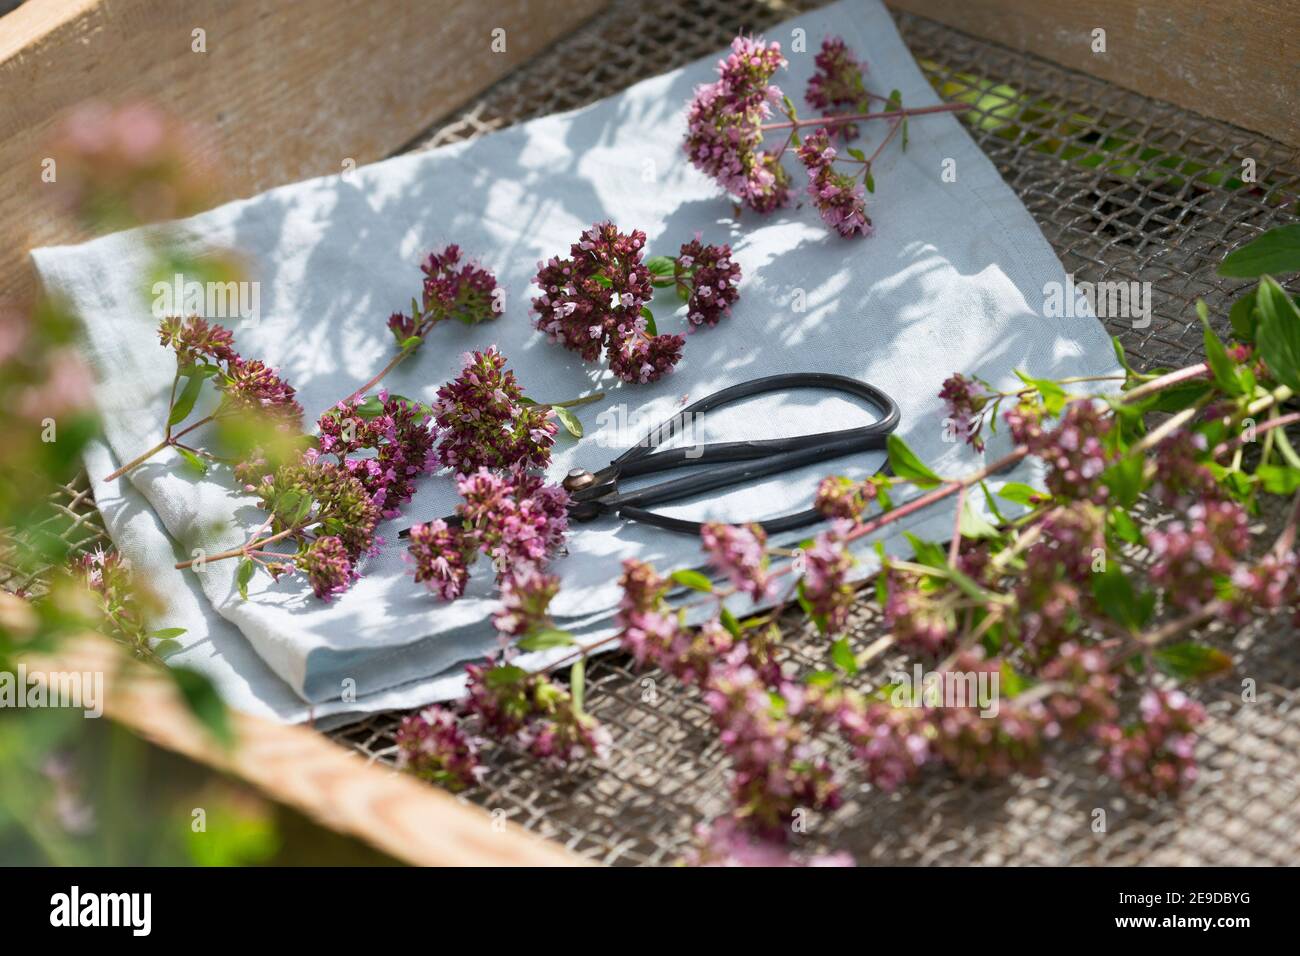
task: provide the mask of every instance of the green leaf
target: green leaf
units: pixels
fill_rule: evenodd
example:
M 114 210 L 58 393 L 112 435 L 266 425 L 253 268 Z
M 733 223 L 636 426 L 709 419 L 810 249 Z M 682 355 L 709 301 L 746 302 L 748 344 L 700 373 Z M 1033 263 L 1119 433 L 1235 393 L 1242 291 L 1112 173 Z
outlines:
M 982 603 L 988 603 L 995 598 L 994 593 L 983 587 L 973 579 L 950 564 L 947 568 L 948 578 L 956 587 L 969 597 Z
M 691 290 L 689 286 L 684 283 L 678 283 L 676 287 L 676 293 L 680 302 L 685 303 L 689 302 L 691 295 Z
M 1223 277 L 1254 278 L 1269 274 L 1287 274 L 1300 271 L 1300 223 L 1294 223 L 1272 229 L 1226 256 L 1218 271 Z
M 742 638 L 742 627 L 730 610 L 723 606 L 720 611 L 720 621 L 726 630 L 734 637 L 738 639 Z
M 172 407 L 168 420 L 168 426 L 173 426 L 184 420 L 192 412 L 204 380 L 204 375 L 195 373 L 188 376 L 185 384 Z
M 1236 375 L 1236 364 L 1228 354 L 1222 342 L 1210 326 L 1203 301 L 1198 301 L 1197 306 L 1203 326 L 1203 339 L 1207 361 L 1216 382 L 1223 391 L 1231 395 L 1241 394 L 1241 384 Z
M 673 276 L 676 270 L 676 263 L 673 258 L 665 256 L 655 256 L 645 260 L 645 265 L 652 275 L 658 277 Z
M 1231 307 L 1229 315 L 1230 323 L 1236 337 L 1247 344 L 1255 341 L 1257 320 L 1255 310 L 1257 289 L 1250 289 L 1236 300 Z
M 255 570 L 255 566 L 251 559 L 245 557 L 238 566 L 236 581 L 239 593 L 244 600 L 248 600 L 248 585 L 251 580 Z
M 868 165 L 865 173 L 864 180 L 864 184 L 867 192 L 874 194 L 875 188 L 874 178 Z
M 846 150 L 850 157 L 861 162 L 866 162 L 866 155 L 861 149 L 850 147 Z
M 518 648 L 525 651 L 538 651 L 560 647 L 570 646 L 576 643 L 574 636 L 566 631 L 551 628 L 538 631 L 523 638 L 517 644 Z
M 173 639 L 187 632 L 187 629 L 182 627 L 174 627 L 172 628 L 166 628 L 153 631 L 149 636 L 152 638 L 160 640 L 168 640 Z
M 208 472 L 208 465 L 206 461 L 198 455 L 186 448 L 176 446 L 175 449 L 179 455 L 183 458 L 188 469 L 201 477 L 205 476 Z
M 400 342 L 400 348 L 404 351 L 412 349 L 420 344 L 423 340 L 422 336 L 414 335 Z
M 574 413 L 567 408 L 556 406 L 552 406 L 557 418 L 566 431 L 575 438 L 582 438 L 584 433 L 582 423 Z
M 657 327 L 653 313 L 648 306 L 643 306 L 640 311 L 640 315 L 646 320 L 646 331 L 652 336 L 657 335 Z
M 1030 682 L 1026 677 L 1016 672 L 1010 663 L 1004 660 L 1001 665 L 1000 672 L 1000 679 L 1001 683 L 1000 694 L 1006 698 L 1014 698 L 1029 688 Z
M 1148 403 L 1143 406 L 1148 411 L 1157 411 L 1169 413 L 1175 413 L 1191 406 L 1207 395 L 1211 391 L 1211 386 L 1203 382 L 1192 381 L 1164 389 Z
M 1277 465 L 1261 465 L 1253 473 L 1263 489 L 1270 494 L 1289 495 L 1295 492 L 1300 486 L 1300 468 Z
M 1058 416 L 1063 409 L 1068 399 L 1068 394 L 1057 382 L 1047 379 L 1038 379 L 1030 377 L 1016 369 L 1016 375 L 1026 384 L 1037 390 L 1049 415 Z
M 1131 507 L 1137 500 L 1143 487 L 1143 476 L 1144 458 L 1139 455 L 1132 455 L 1120 459 L 1102 472 L 1101 480 L 1114 495 L 1117 503 L 1126 508 Z
M 996 538 L 1000 536 L 998 529 L 989 522 L 974 509 L 973 502 L 969 496 L 963 501 L 963 508 L 958 520 L 958 530 L 962 537 L 969 538 Z
M 673 572 L 670 576 L 671 580 L 680 585 L 698 591 L 713 592 L 713 585 L 709 578 L 700 572 L 689 569 L 681 569 Z
M 1000 487 L 997 492 L 998 496 L 1018 504 L 1032 508 L 1050 499 L 1050 495 L 1046 492 L 1038 490 L 1026 484 L 1018 482 L 1008 482 Z
M 857 660 L 846 637 L 842 637 L 833 642 L 831 649 L 832 660 L 839 669 L 850 676 L 856 674 L 858 670 Z
M 176 666 L 166 668 L 192 714 L 222 744 L 228 747 L 233 741 L 233 732 L 225 705 L 215 687 L 205 675 L 186 667 Z
M 1000 525 L 1006 524 L 1007 519 L 999 508 L 992 492 L 985 481 L 980 481 L 979 486 L 983 495 L 986 507 L 997 523 Z
M 1257 297 L 1259 316 L 1257 337 L 1260 353 L 1269 370 L 1277 380 L 1295 390 L 1300 391 L 1300 311 L 1272 277 L 1265 276 L 1260 282 Z
M 916 562 L 935 568 L 942 569 L 947 566 L 947 557 L 945 549 L 940 544 L 922 539 L 911 532 L 904 531 L 904 535 L 912 547 Z M 883 581 L 883 575 L 876 580 Z
M 888 458 L 892 470 L 898 477 L 908 479 L 921 488 L 933 487 L 941 483 L 941 478 L 924 464 L 900 436 L 892 432 L 887 439 Z
M 1156 594 L 1152 591 L 1137 593 L 1129 577 L 1113 563 L 1109 563 L 1105 572 L 1092 574 L 1092 591 L 1099 605 L 1109 617 L 1133 631 L 1139 630 L 1149 622 L 1154 611 Z
M 521 681 L 527 676 L 527 672 L 515 665 L 498 665 L 488 670 L 484 676 L 484 680 L 488 687 L 499 688 L 507 687 Z
M 1110 529 L 1120 540 L 1132 544 L 1140 543 L 1143 539 L 1140 528 L 1125 509 L 1116 507 L 1111 509 L 1108 514 L 1108 520 Z
M 571 665 L 570 674 L 570 692 L 575 712 L 579 714 L 584 713 L 585 697 L 585 659 L 580 658 Z
M 1130 375 L 1135 373 L 1127 359 L 1125 350 L 1120 340 L 1117 336 L 1112 336 L 1111 339 L 1115 356 L 1118 362 L 1125 371 Z
M 612 288 L 613 284 L 611 280 L 603 275 L 599 273 L 592 277 L 597 284 L 605 288 Z
M 1158 648 L 1153 654 L 1155 666 L 1165 673 L 1179 680 L 1195 680 L 1214 676 L 1230 670 L 1232 666 L 1232 660 L 1220 650 L 1192 642 L 1183 642 Z

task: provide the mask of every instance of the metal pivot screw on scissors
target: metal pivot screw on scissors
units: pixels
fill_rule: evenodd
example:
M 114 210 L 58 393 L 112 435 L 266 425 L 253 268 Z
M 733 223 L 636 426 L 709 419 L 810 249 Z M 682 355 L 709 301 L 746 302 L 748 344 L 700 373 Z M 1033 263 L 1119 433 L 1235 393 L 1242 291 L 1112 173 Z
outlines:
M 744 484 L 750 481 L 858 452 L 883 449 L 901 419 L 898 406 L 889 395 L 872 385 L 848 377 L 826 373 L 793 373 L 760 378 L 728 387 L 690 405 L 649 434 L 661 442 L 667 440 L 696 415 L 757 395 L 799 388 L 815 388 L 842 392 L 866 400 L 880 412 L 880 419 L 866 426 L 787 438 L 713 443 L 666 449 L 645 443 L 634 447 L 597 472 L 574 468 L 562 482 L 571 497 L 569 516 L 580 523 L 610 514 L 683 533 L 698 533 L 702 523 L 655 513 L 647 508 L 678 501 L 700 493 Z M 757 522 L 767 533 L 778 533 L 814 524 L 823 517 L 814 507 L 803 511 Z M 618 481 L 680 468 L 710 465 L 700 472 L 631 491 L 621 491 Z M 457 517 L 448 517 L 448 524 L 459 524 Z

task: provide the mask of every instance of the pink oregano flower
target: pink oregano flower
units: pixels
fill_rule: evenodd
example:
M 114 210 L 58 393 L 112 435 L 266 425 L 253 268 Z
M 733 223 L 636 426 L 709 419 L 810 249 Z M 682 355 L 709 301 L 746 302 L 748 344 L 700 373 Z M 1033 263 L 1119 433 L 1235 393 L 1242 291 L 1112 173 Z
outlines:
M 443 600 L 451 600 L 463 595 L 471 566 L 481 552 L 490 558 L 500 580 L 546 566 L 562 546 L 568 521 L 568 495 L 561 486 L 547 485 L 541 476 L 528 473 L 521 465 L 498 474 L 485 469 L 458 478 L 457 485 L 463 501 L 457 508 L 458 528 L 440 520 L 412 527 L 408 552 L 417 582 L 423 583 Z
M 777 71 L 787 65 L 779 43 L 766 43 L 761 39 L 739 36 L 733 40 L 731 54 L 718 62 L 718 81 L 698 87 L 688 110 L 685 151 L 693 165 L 719 182 L 726 191 L 739 197 L 745 204 L 759 212 L 769 212 L 788 203 L 790 178 L 780 163 L 779 155 L 761 149 L 763 137 L 762 124 L 772 116 L 772 104 L 782 102 L 781 90 L 770 82 Z
M 538 329 L 588 362 L 604 357 L 611 371 L 623 382 L 652 383 L 673 369 L 680 359 L 685 340 L 682 335 L 659 333 L 649 304 L 656 288 L 674 287 L 686 307 L 686 319 L 692 329 L 717 325 L 738 299 L 741 270 L 728 245 L 707 245 L 697 238 L 682 245 L 678 256 L 643 259 L 646 237 L 639 229 L 624 235 L 610 221 L 591 226 L 571 248 L 569 258 L 554 257 L 540 266 L 535 282 L 543 292 L 531 302 Z
M 550 407 L 526 403 L 522 390 L 513 372 L 506 368 L 506 358 L 494 346 L 467 355 L 459 377 L 440 387 L 431 409 L 438 425 L 443 430 L 437 449 L 440 464 L 460 474 L 480 468 L 503 469 L 518 463 L 541 468 L 549 464 L 557 428 Z
M 569 258 L 555 257 L 540 265 L 536 281 L 543 293 L 531 301 L 538 328 L 552 340 L 581 355 L 585 361 L 596 361 L 603 353 L 612 373 L 625 382 L 648 383 L 662 377 L 679 362 L 684 341 L 681 335 L 656 334 L 651 328 L 645 309 L 653 294 L 652 276 L 642 257 L 646 239 L 644 232 L 621 233 L 611 221 L 592 225 L 570 249 Z
M 718 80 L 698 87 L 688 108 L 684 149 L 692 164 L 757 213 L 767 213 L 788 203 L 791 178 L 781 162 L 786 151 L 793 145 L 809 176 L 808 192 L 824 221 L 843 237 L 871 235 L 871 223 L 865 212 L 865 192 L 874 190 L 871 165 L 900 130 L 906 148 L 908 116 L 965 109 L 965 103 L 905 110 L 896 91 L 887 98 L 867 91 L 863 78 L 864 66 L 839 38 L 827 38 L 815 59 L 817 70 L 807 86 L 806 100 L 826 115 L 799 120 L 793 102 L 771 80 L 786 63 L 779 44 L 740 35 L 733 41 L 731 53 L 718 63 Z M 849 140 L 858 134 L 859 123 L 882 118 L 889 120 L 889 131 L 870 158 L 852 147 L 843 158 L 829 145 L 832 134 Z M 787 138 L 776 148 L 764 148 L 764 136 L 775 131 Z M 799 130 L 811 127 L 822 127 L 800 145 Z M 854 164 L 858 168 L 850 174 L 836 168 L 836 162 Z M 779 104 L 786 120 L 772 122 L 775 104 Z M 866 112 L 874 100 L 881 105 L 876 113 Z
M 450 244 L 440 252 L 431 252 L 421 267 L 424 276 L 422 296 L 419 301 L 413 300 L 410 314 L 395 312 L 389 317 L 388 326 L 398 344 L 404 351 L 417 349 L 434 325 L 450 319 L 473 325 L 496 317 L 502 310 L 502 299 L 495 276 L 487 270 L 471 262 L 463 260 L 459 245 Z

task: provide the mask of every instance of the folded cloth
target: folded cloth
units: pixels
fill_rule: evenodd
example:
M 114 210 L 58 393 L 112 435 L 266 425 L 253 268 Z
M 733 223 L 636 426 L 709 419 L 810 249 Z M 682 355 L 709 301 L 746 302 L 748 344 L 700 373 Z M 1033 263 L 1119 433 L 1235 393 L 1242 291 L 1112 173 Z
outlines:
M 249 259 L 261 287 L 257 321 L 231 322 L 240 350 L 280 368 L 313 418 L 369 379 L 393 352 L 385 320 L 419 289 L 421 254 L 453 241 L 493 271 L 506 292 L 506 313 L 487 326 L 442 325 L 386 382 L 393 392 L 426 401 L 459 370 L 465 351 L 499 344 L 530 397 L 547 403 L 604 389 L 603 401 L 578 409 L 587 437 L 558 441 L 549 475 L 555 481 L 572 467 L 597 468 L 688 402 L 754 377 L 794 371 L 833 372 L 871 382 L 896 398 L 903 413 L 899 433 L 936 471 L 953 476 L 978 467 L 979 456 L 951 436 L 937 392 L 954 370 L 977 374 L 1004 388 L 1016 383 L 1013 368 L 1041 378 L 1114 373 L 1113 351 L 1095 317 L 1048 318 L 1043 307 L 1047 284 L 1066 281 L 1062 267 L 1025 209 L 951 114 L 913 119 L 906 151 L 892 145 L 876 163 L 872 238 L 844 240 L 826 229 L 807 200 L 768 216 L 741 214 L 681 153 L 685 106 L 697 84 L 712 80 L 716 55 L 578 111 L 542 118 L 475 140 L 285 187 L 171 225 L 172 235 L 195 253 L 232 247 Z M 351 589 L 326 605 L 298 580 L 254 578 L 247 601 L 239 598 L 233 561 L 209 563 L 201 574 L 175 572 L 170 563 L 200 547 L 207 555 L 241 543 L 261 514 L 222 468 L 197 479 L 166 452 L 111 486 L 99 479 L 160 438 L 174 366 L 173 354 L 159 346 L 147 292 L 148 234 L 138 230 L 32 253 L 46 287 L 67 297 L 84 320 L 108 447 L 90 456 L 95 490 L 117 544 L 171 601 L 167 623 L 191 629 L 181 658 L 216 675 L 237 700 L 294 721 L 312 713 L 355 712 L 454 696 L 462 686 L 450 668 L 497 646 L 488 617 L 497 605 L 491 570 L 483 561 L 465 597 L 445 605 L 411 582 L 398 527 L 450 513 L 458 500 L 450 476 L 429 477 L 403 516 L 381 529 L 387 541 Z M 653 254 L 674 254 L 683 241 L 729 242 L 743 271 L 740 301 L 718 327 L 690 336 L 678 369 L 653 385 L 623 385 L 536 332 L 526 312 L 538 261 L 564 252 L 586 226 L 604 219 L 646 231 Z M 559 624 L 590 638 L 610 634 L 619 562 L 634 556 L 666 569 L 702 563 L 697 539 L 611 518 L 573 527 L 566 557 L 553 565 L 564 585 L 553 606 Z M 846 0 L 768 31 L 785 49 L 791 65 L 776 81 L 799 101 L 822 36 L 839 34 L 869 65 L 868 82 L 898 89 L 909 107 L 938 102 L 878 0 Z M 834 393 L 805 391 L 756 399 L 698 422 L 691 440 L 762 438 L 849 427 L 869 421 L 869 411 Z M 825 473 L 865 476 L 881 464 L 878 453 L 819 465 L 664 510 L 680 516 L 751 520 L 802 509 Z M 950 503 L 890 528 L 885 545 L 898 549 L 904 529 L 944 538 L 953 519 Z M 659 331 L 682 331 L 685 320 L 657 302 Z M 872 543 L 862 542 L 861 575 L 873 569 Z M 869 150 L 885 128 L 868 124 L 863 145 Z M 1025 468 L 1007 478 L 1033 479 Z

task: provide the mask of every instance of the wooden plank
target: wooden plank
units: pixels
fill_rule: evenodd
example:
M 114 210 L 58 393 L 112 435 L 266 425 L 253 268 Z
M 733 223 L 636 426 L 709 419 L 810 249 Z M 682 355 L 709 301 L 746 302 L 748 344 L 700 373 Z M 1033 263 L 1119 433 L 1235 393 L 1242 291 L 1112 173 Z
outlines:
M 231 712 L 236 741 L 231 749 L 222 748 L 193 718 L 167 675 L 126 655 L 116 643 L 95 634 L 65 642 L 56 655 L 24 657 L 27 673 L 47 682 L 51 673 L 103 673 L 104 713 L 154 743 L 251 783 L 271 798 L 302 811 L 325 826 L 364 840 L 393 857 L 416 865 L 555 866 L 588 865 L 564 849 L 412 777 L 364 761 L 310 728 L 277 724 L 237 712 Z
M 361 165 L 390 155 L 431 125 L 600 9 L 606 0 L 364 0 L 68 0 L 31 0 L 0 19 L 0 238 L 0 297 L 22 298 L 35 288 L 26 249 L 84 238 L 55 208 L 51 186 L 41 180 L 42 149 L 62 112 L 92 97 L 114 103 L 147 99 L 209 131 L 210 145 L 219 152 L 224 180 L 219 201 L 248 196 L 275 185 L 342 171 L 346 159 Z M 196 52 L 196 30 L 202 30 L 203 52 Z
M 1300 9 L 1295 0 L 965 0 L 885 0 L 889 5 L 935 20 L 969 33 L 1098 77 L 1128 89 L 1252 130 L 1289 144 L 1300 145 Z M 1093 30 L 1105 29 L 1106 52 L 1093 52 Z

